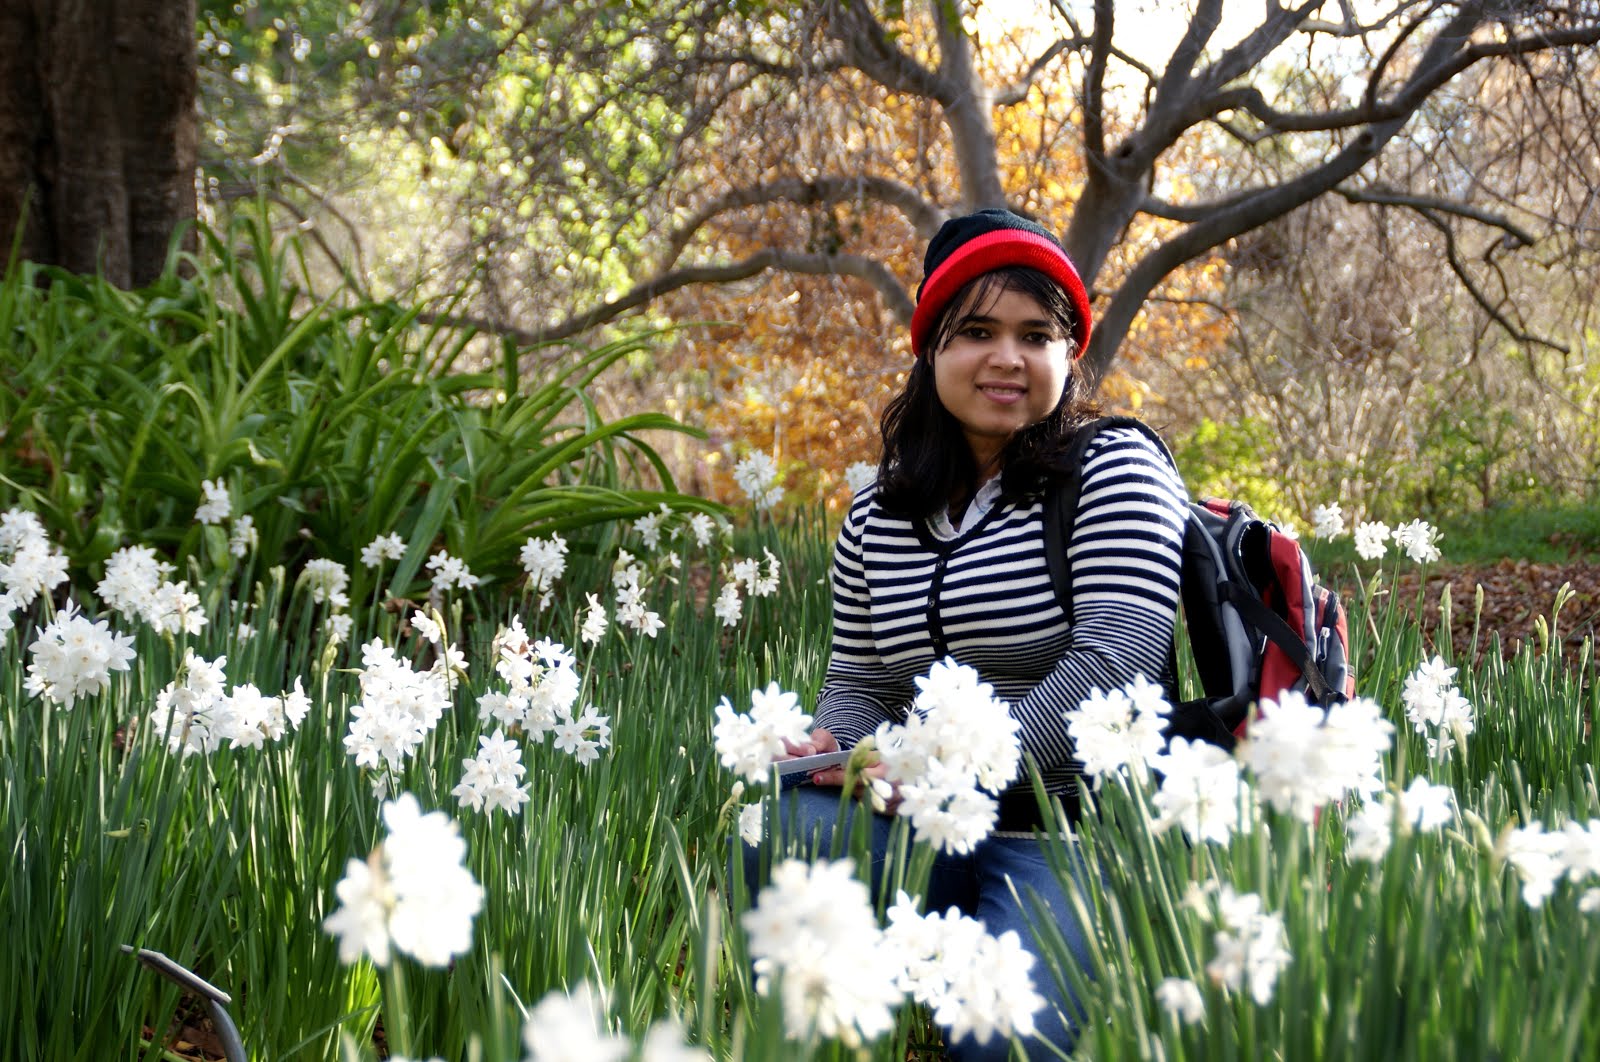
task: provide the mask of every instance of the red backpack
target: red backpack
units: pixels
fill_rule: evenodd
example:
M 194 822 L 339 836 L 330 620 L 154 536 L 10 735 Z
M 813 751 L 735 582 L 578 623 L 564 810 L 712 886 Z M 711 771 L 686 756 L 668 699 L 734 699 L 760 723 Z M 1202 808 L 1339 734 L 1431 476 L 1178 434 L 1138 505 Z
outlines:
M 1310 702 L 1326 708 L 1354 696 L 1354 676 L 1349 662 L 1347 619 L 1337 595 L 1319 583 L 1298 543 L 1242 502 L 1210 499 L 1190 504 L 1184 539 L 1180 587 L 1181 615 L 1205 696 L 1181 702 L 1176 695 L 1176 654 L 1170 655 L 1164 683 L 1173 706 L 1169 735 L 1204 740 L 1229 748 L 1245 733 L 1254 705 L 1290 690 L 1301 691 Z M 1070 621 L 1072 614 L 1072 580 L 1066 549 L 1077 514 L 1084 454 L 1095 434 L 1108 427 L 1134 427 L 1154 441 L 1176 470 L 1171 453 L 1155 430 L 1131 417 L 1105 417 L 1084 425 L 1076 435 L 1066 463 L 1066 479 L 1047 492 L 1044 509 L 1047 559 L 1057 598 Z

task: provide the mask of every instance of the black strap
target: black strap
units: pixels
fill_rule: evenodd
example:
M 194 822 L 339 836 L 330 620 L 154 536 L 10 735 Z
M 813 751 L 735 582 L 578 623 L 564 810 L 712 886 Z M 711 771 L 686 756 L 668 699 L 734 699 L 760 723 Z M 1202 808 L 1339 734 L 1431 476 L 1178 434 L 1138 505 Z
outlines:
M 1321 670 L 1316 665 L 1303 639 L 1297 636 L 1286 620 L 1270 609 L 1254 594 L 1239 588 L 1238 584 L 1230 581 L 1222 585 L 1223 596 L 1237 608 L 1246 620 L 1283 651 L 1300 670 L 1318 703 L 1326 707 L 1335 703 L 1333 692 Z
M 1150 438 L 1175 471 L 1176 463 L 1166 443 L 1154 429 L 1136 418 L 1124 416 L 1107 416 L 1088 422 L 1079 428 L 1063 461 L 1063 477 L 1046 496 L 1044 518 L 1045 544 L 1048 569 L 1057 600 L 1070 622 L 1073 614 L 1073 591 L 1071 567 L 1067 558 L 1067 549 L 1077 517 L 1085 455 L 1094 438 L 1107 428 L 1134 428 Z M 1175 656 L 1170 670 L 1176 675 Z

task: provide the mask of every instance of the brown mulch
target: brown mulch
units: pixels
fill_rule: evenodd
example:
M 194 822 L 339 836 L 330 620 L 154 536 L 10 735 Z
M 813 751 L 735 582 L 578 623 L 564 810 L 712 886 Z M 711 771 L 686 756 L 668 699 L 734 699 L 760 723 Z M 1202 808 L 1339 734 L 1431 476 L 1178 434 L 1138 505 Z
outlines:
M 1458 654 L 1464 652 L 1478 626 L 1478 655 L 1487 650 L 1489 633 L 1498 632 L 1503 655 L 1512 656 L 1528 643 L 1538 644 L 1534 619 L 1543 616 L 1547 624 L 1561 586 L 1570 584 L 1573 596 L 1563 605 L 1555 627 L 1563 655 L 1571 665 L 1578 663 L 1585 638 L 1594 639 L 1600 630 L 1600 562 L 1537 563 L 1506 558 L 1490 566 L 1443 566 L 1426 572 L 1424 628 L 1431 640 L 1435 637 L 1440 620 L 1442 592 L 1448 583 L 1451 599 L 1451 641 Z M 1418 576 L 1413 573 L 1398 578 L 1394 591 L 1402 602 L 1414 600 L 1418 590 Z M 1482 617 L 1474 617 L 1477 587 L 1483 587 Z M 1592 653 L 1587 666 L 1594 671 Z

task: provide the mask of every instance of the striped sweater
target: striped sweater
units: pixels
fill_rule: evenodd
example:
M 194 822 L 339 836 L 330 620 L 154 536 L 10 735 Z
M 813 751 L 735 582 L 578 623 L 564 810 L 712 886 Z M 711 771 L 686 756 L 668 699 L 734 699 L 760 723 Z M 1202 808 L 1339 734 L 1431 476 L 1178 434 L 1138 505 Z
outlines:
M 1042 498 L 998 503 L 962 533 L 884 513 L 869 486 L 856 496 L 837 540 L 832 571 L 834 611 L 832 654 L 814 718 L 848 749 L 886 720 L 903 721 L 916 692 L 913 680 L 946 655 L 977 670 L 1019 719 L 1023 751 L 1036 759 L 1049 792 L 1065 798 L 1075 794 L 1079 773 L 1062 713 L 1077 706 L 1092 688 L 1118 689 L 1140 672 L 1155 680 L 1166 664 L 1176 616 L 1187 492 L 1153 444 L 1135 429 L 1103 429 L 1085 454 L 1079 515 L 1067 549 L 1073 573 L 1075 623 L 1070 624 L 1055 597 L 1046 564 Z M 1033 801 L 1026 774 L 1013 782 L 1011 796 Z

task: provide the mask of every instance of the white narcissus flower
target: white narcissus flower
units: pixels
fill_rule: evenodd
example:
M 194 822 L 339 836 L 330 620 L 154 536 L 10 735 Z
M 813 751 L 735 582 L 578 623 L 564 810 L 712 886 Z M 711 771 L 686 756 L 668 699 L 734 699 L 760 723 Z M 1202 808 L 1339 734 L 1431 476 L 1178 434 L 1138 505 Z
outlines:
M 866 487 L 876 482 L 879 470 L 876 464 L 864 461 L 856 461 L 845 468 L 844 478 L 848 488 L 852 495 L 857 494 Z
M 367 567 L 377 567 L 387 560 L 398 561 L 404 557 L 406 546 L 399 535 L 391 533 L 374 538 L 360 553 L 360 562 Z
M 220 480 L 204 480 L 202 484 L 202 502 L 196 509 L 195 519 L 202 524 L 219 524 L 231 517 L 232 505 L 226 485 Z
M 1131 769 L 1136 778 L 1143 779 L 1166 744 L 1164 731 L 1171 708 L 1159 686 L 1152 684 L 1141 673 L 1128 687 L 1108 694 L 1095 687 L 1076 709 L 1064 713 L 1069 735 L 1074 740 L 1074 756 L 1083 763 L 1083 771 L 1099 786 L 1105 777 Z
M 881 723 L 873 737 L 888 780 L 899 786 L 902 802 L 897 813 L 910 819 L 916 835 L 945 851 L 967 853 L 992 830 L 998 812 L 995 798 L 1016 775 L 1021 763 L 1020 725 L 990 684 L 981 682 L 977 671 L 949 659 L 935 663 L 927 675 L 914 679 L 919 690 L 905 724 Z
M 1341 504 L 1335 503 L 1316 506 L 1312 515 L 1312 534 L 1319 538 L 1336 538 L 1345 532 L 1345 520 Z
M 632 1046 L 629 1040 L 606 1030 L 604 999 L 585 981 L 569 994 L 559 990 L 550 992 L 532 1009 L 523 1028 L 523 1041 L 528 1053 L 524 1062 L 619 1062 L 630 1055 Z
M 893 1027 L 893 1009 L 903 997 L 899 986 L 902 964 L 878 927 L 867 886 L 855 877 L 852 860 L 809 864 L 792 858 L 773 867 L 771 883 L 760 892 L 754 906 L 741 917 L 756 975 L 756 992 L 765 997 L 780 992 L 786 1033 L 791 1038 L 832 1037 L 854 1048 L 873 1041 Z
M 943 914 L 918 914 L 915 901 L 902 890 L 888 913 L 889 924 L 883 934 L 889 950 L 898 954 L 902 968 L 901 988 L 932 1009 L 935 1020 L 946 1028 L 951 1042 L 969 1036 L 982 1045 L 996 1037 L 1029 1036 L 1035 1032 L 1034 1017 L 1046 1002 L 1036 990 L 1030 972 L 1035 958 L 1022 947 L 1020 936 L 1014 929 L 992 936 L 981 922 L 952 907 Z
M 1547 834 L 1542 823 L 1535 822 L 1527 827 L 1510 830 L 1502 840 L 1499 847 L 1503 857 L 1517 872 L 1523 883 L 1522 896 L 1528 906 L 1538 908 L 1551 895 L 1566 868 L 1561 858 L 1563 840 L 1559 834 Z
M 431 644 L 438 645 L 443 641 L 443 631 L 440 625 L 429 615 L 420 610 L 414 610 L 410 620 L 411 626 L 418 635 Z
M 529 537 L 520 550 L 520 561 L 529 578 L 529 591 L 542 594 L 549 591 L 565 572 L 567 562 L 568 544 L 560 534 L 552 534 L 545 538 Z
M 586 594 L 587 606 L 578 639 L 586 645 L 595 645 L 604 637 L 609 625 L 606 609 L 594 593 Z
M 1383 858 L 1391 846 L 1394 820 L 1394 808 L 1389 802 L 1374 800 L 1363 803 L 1357 811 L 1346 819 L 1347 836 L 1346 853 L 1347 858 L 1376 862 Z
M 462 559 L 454 557 L 444 550 L 440 550 L 429 558 L 426 564 L 427 571 L 433 572 L 432 585 L 436 592 L 443 592 L 452 588 L 469 590 L 479 585 L 481 580 L 473 574 Z
M 129 670 L 134 654 L 132 637 L 111 632 L 107 621 L 92 622 L 78 612 L 70 599 L 42 630 L 29 648 L 31 659 L 23 685 L 28 692 L 70 709 L 78 698 L 100 694 L 109 687 L 112 672 Z
M 742 603 L 737 582 L 729 581 L 722 585 L 713 607 L 713 613 L 721 621 L 723 626 L 731 627 L 737 625 L 742 615 Z
M 310 593 L 314 602 L 329 604 L 337 609 L 348 605 L 348 597 L 345 592 L 349 584 L 349 576 L 345 566 L 334 560 L 322 558 L 315 558 L 307 562 L 301 573 L 300 580 Z
M 1184 978 L 1167 977 L 1156 987 L 1155 996 L 1158 1004 L 1164 1011 L 1183 1023 L 1194 1023 L 1203 1021 L 1205 1017 L 1205 1002 L 1199 986 L 1192 981 Z
M 1162 784 L 1151 800 L 1158 814 L 1153 826 L 1158 833 L 1178 824 L 1192 843 L 1207 840 L 1225 844 L 1235 832 L 1249 832 L 1253 824 L 1249 810 L 1251 791 L 1241 774 L 1238 763 L 1229 753 L 1214 745 L 1178 737 L 1172 739 L 1167 750 L 1151 764 L 1164 775 Z
M 1390 532 L 1389 526 L 1381 522 L 1372 521 L 1359 524 L 1354 531 L 1354 546 L 1358 556 L 1365 560 L 1375 560 L 1385 556 Z
M 755 783 L 765 780 L 768 767 L 784 750 L 786 741 L 798 743 L 805 740 L 813 718 L 800 709 L 796 694 L 782 691 L 775 681 L 764 690 L 752 690 L 752 708 L 748 714 L 739 714 L 724 695 L 715 710 L 717 720 L 713 729 L 714 744 L 722 764 L 746 780 Z
M 698 547 L 703 548 L 709 546 L 717 526 L 716 522 L 709 514 L 696 512 L 689 519 L 689 526 Z
M 1398 795 L 1399 820 L 1416 829 L 1425 830 L 1435 830 L 1451 822 L 1454 817 L 1455 794 L 1449 785 L 1436 785 L 1429 783 L 1426 778 L 1419 776 L 1413 778 L 1407 789 Z
M 1410 559 L 1419 564 L 1431 563 L 1439 560 L 1441 555 L 1436 545 L 1441 533 L 1437 529 L 1425 521 L 1419 519 L 1400 525 L 1394 529 L 1393 535 L 1396 545 L 1405 552 Z
M 1350 795 L 1370 796 L 1382 790 L 1382 755 L 1390 747 L 1394 726 L 1383 717 L 1380 705 L 1368 698 L 1358 697 L 1325 710 L 1309 703 L 1301 692 L 1287 690 L 1276 700 L 1264 698 L 1260 705 L 1261 716 L 1252 722 L 1247 739 L 1240 745 L 1237 756 L 1254 773 L 1257 793 L 1266 802 L 1311 824 L 1319 808 Z
M 1219 915 L 1224 927 L 1213 936 L 1217 954 L 1205 969 L 1211 980 L 1236 992 L 1247 984 L 1251 995 L 1258 1005 L 1265 1005 L 1271 1001 L 1278 976 L 1293 958 L 1286 948 L 1286 936 L 1281 916 L 1263 912 L 1260 897 L 1254 894 L 1236 895 L 1231 887 L 1223 886 L 1217 897 Z
M 515 814 L 529 798 L 527 787 L 518 784 L 526 770 L 521 761 L 521 746 L 506 738 L 498 728 L 492 735 L 479 737 L 480 750 L 475 757 L 461 760 L 464 771 L 462 781 L 451 791 L 463 806 L 488 813 L 499 807 Z
M 750 454 L 738 462 L 733 473 L 735 480 L 757 510 L 770 509 L 780 501 L 784 494 L 784 487 L 777 485 L 778 472 L 775 461 L 767 454 L 757 451 Z
M 406 793 L 383 805 L 382 816 L 389 834 L 366 861 L 349 859 L 345 876 L 335 889 L 341 906 L 323 921 L 324 930 L 339 939 L 341 961 L 351 963 L 366 953 L 376 965 L 386 965 L 393 949 L 412 956 L 425 965 L 441 967 L 470 948 L 472 922 L 482 905 L 483 891 L 463 863 L 467 851 L 456 824 L 441 812 L 423 814 L 414 796 Z
M 752 847 L 759 847 L 764 833 L 764 826 L 761 802 L 756 802 L 740 806 L 737 823 L 740 836 L 744 843 Z
M 676 1020 L 666 1019 L 652 1023 L 641 1046 L 638 1062 L 711 1062 L 711 1055 L 704 1049 L 687 1045 L 684 1041 L 684 1031 Z
M 234 557 L 242 558 L 259 545 L 259 532 L 255 526 L 253 517 L 247 514 L 239 517 L 234 521 L 230 529 L 229 550 Z

